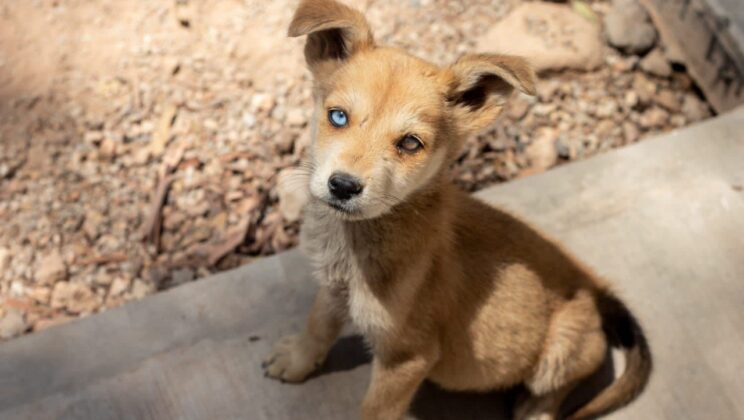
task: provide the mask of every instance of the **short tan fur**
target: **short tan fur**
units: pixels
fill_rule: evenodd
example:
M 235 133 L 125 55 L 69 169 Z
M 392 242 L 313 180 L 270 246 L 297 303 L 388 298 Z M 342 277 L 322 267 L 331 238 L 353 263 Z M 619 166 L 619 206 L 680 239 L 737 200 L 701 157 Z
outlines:
M 361 410 L 363 419 L 398 419 L 404 416 L 419 385 L 426 379 L 452 390 L 493 390 L 524 384 L 531 394 L 515 407 L 516 419 L 556 419 L 566 395 L 582 380 L 597 370 L 606 358 L 608 344 L 624 348 L 627 361 L 624 375 L 569 417 L 579 419 L 604 414 L 631 402 L 643 389 L 651 372 L 651 355 L 639 323 L 603 281 L 543 235 L 510 214 L 484 204 L 451 186 L 446 170 L 461 149 L 464 139 L 493 122 L 514 90 L 534 95 L 536 76 L 524 58 L 502 55 L 466 55 L 446 68 L 434 65 L 400 50 L 376 45 L 367 21 L 360 12 L 332 0 L 302 0 L 289 27 L 289 36 L 307 36 L 305 59 L 314 78 L 316 108 L 312 155 L 304 168 L 310 199 L 304 210 L 301 246 L 313 263 L 320 288 L 304 332 L 280 340 L 264 365 L 269 376 L 291 382 L 302 381 L 321 364 L 347 320 L 363 333 L 374 354 L 371 382 Z

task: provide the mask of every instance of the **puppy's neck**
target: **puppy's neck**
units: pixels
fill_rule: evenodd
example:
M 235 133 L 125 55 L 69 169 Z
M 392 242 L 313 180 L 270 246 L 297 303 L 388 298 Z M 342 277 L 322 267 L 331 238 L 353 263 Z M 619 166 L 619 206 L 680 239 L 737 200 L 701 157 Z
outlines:
M 355 248 L 359 245 L 363 248 L 376 247 L 383 247 L 387 250 L 391 250 L 404 248 L 413 240 L 422 242 L 448 228 L 449 219 L 447 220 L 451 186 L 442 170 L 425 186 L 412 194 L 385 214 L 373 219 L 354 221 L 343 221 L 344 229 L 351 246 Z

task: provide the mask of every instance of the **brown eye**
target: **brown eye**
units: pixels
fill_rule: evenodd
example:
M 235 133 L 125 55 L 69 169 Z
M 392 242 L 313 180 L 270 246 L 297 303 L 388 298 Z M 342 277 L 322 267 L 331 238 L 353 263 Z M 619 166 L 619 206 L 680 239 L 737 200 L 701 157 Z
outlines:
M 409 134 L 403 137 L 397 144 L 397 148 L 402 151 L 410 153 L 413 153 L 424 147 L 420 139 L 414 135 Z

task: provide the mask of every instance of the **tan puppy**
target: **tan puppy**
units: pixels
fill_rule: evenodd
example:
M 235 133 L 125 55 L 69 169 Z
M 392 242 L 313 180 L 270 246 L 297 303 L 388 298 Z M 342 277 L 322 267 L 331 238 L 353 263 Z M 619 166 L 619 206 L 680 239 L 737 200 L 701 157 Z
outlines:
M 583 418 L 605 413 L 630 402 L 644 388 L 651 370 L 650 352 L 638 323 L 607 286 L 555 245 L 515 217 L 488 206 L 453 188 L 445 174 L 467 135 L 485 127 L 496 118 L 513 89 L 534 94 L 535 74 L 522 58 L 500 55 L 467 55 L 444 69 L 396 49 L 377 46 L 363 14 L 331 0 L 302 0 L 289 29 L 289 36 L 308 36 L 304 54 L 315 81 L 316 112 L 311 162 L 306 169 L 310 200 L 305 209 L 301 243 L 314 264 L 320 288 L 305 332 L 282 339 L 264 365 L 269 376 L 288 381 L 301 381 L 322 363 L 347 318 L 365 335 L 374 353 L 372 380 L 361 409 L 365 419 L 397 419 L 404 416 L 419 385 L 426 378 L 449 390 L 494 390 L 524 383 L 532 395 L 515 409 L 516 419 L 547 419 L 556 417 L 565 396 L 580 380 L 595 372 L 605 359 L 608 343 L 625 348 L 628 363 L 624 375 L 571 417 Z

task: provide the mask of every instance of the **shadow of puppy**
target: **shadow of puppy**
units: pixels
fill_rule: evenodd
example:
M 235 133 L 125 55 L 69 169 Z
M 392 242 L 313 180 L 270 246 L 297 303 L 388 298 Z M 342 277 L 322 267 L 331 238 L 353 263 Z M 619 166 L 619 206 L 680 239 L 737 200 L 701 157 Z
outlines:
M 453 392 L 445 390 L 427 380 L 418 391 L 411 407 L 410 414 L 413 418 L 420 420 L 450 420 L 471 419 L 506 420 L 511 419 L 514 404 L 526 390 L 521 386 L 506 390 L 483 393 L 467 392 Z M 352 370 L 371 362 L 371 355 L 361 335 L 344 336 L 333 346 L 324 364 L 309 379 L 329 374 Z M 612 383 L 615 377 L 615 369 L 611 355 L 608 351 L 605 361 L 600 369 L 581 383 L 566 399 L 562 411 L 564 415 L 572 412 L 587 402 Z
M 325 361 L 319 369 L 308 377 L 308 380 L 320 376 L 333 373 L 352 370 L 360 366 L 371 362 L 372 357 L 362 336 L 358 335 L 353 335 L 340 338 L 331 349 Z

